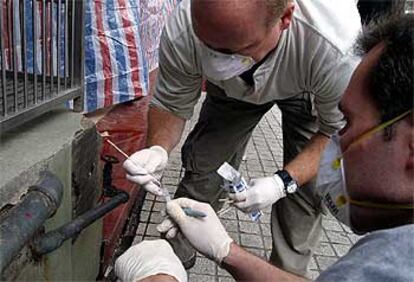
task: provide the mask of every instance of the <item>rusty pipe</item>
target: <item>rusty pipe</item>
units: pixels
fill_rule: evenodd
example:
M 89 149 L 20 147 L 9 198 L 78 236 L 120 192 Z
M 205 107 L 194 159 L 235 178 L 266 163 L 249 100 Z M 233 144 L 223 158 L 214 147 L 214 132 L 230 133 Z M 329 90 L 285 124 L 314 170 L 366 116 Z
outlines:
M 33 236 L 40 227 L 44 224 L 46 220 L 54 214 L 60 205 L 63 194 L 63 186 L 59 179 L 50 172 L 42 172 L 41 177 L 37 184 L 29 188 L 27 193 L 19 204 L 13 207 L 4 219 L 0 223 L 0 272 L 2 275 L 4 271 L 9 265 L 13 259 Z

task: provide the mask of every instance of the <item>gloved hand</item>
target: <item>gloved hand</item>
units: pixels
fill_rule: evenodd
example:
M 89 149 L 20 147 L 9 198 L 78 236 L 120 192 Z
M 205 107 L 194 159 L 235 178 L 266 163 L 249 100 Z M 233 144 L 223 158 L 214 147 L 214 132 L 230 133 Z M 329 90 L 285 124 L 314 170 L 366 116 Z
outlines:
M 166 274 L 174 277 L 179 282 L 187 282 L 187 274 L 182 264 L 167 241 L 163 240 L 154 240 L 152 241 L 144 241 L 131 247 L 121 256 L 115 261 L 115 272 L 118 278 L 123 282 L 134 282 L 156 274 Z
M 274 176 L 255 179 L 250 181 L 248 189 L 242 192 L 238 193 L 229 193 L 229 198 L 235 201 L 234 205 L 239 209 L 246 213 L 256 211 L 269 206 L 276 202 L 281 198 L 285 197 L 286 195 L 284 188 L 284 184 L 282 179 L 278 175 L 274 175 Z
M 138 151 L 133 154 L 123 164 L 124 169 L 127 171 L 127 179 L 140 185 L 147 191 L 158 196 L 164 195 L 160 186 L 159 181 L 162 175 L 163 171 L 167 164 L 168 160 L 168 154 L 166 150 L 160 146 L 152 146 L 152 147 Z
M 175 236 L 177 232 L 177 224 L 181 231 L 193 246 L 194 248 L 207 257 L 214 260 L 219 264 L 229 253 L 230 249 L 230 245 L 233 241 L 227 233 L 212 207 L 208 204 L 202 203 L 186 198 L 180 198 L 169 202 L 168 202 L 166 207 L 169 218 L 165 219 L 157 228 L 160 233 L 167 233 L 165 237 L 170 238 Z M 202 218 L 195 218 L 186 215 L 182 209 L 182 208 L 186 207 L 206 213 L 207 216 Z

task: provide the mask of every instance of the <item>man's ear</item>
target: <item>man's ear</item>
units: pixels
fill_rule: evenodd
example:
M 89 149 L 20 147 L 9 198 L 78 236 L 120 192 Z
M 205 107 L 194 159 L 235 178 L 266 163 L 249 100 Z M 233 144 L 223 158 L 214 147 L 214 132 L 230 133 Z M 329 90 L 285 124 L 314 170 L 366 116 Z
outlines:
M 289 2 L 283 13 L 281 17 L 281 29 L 284 30 L 288 28 L 292 20 L 295 7 L 295 5 L 293 1 L 289 1 Z

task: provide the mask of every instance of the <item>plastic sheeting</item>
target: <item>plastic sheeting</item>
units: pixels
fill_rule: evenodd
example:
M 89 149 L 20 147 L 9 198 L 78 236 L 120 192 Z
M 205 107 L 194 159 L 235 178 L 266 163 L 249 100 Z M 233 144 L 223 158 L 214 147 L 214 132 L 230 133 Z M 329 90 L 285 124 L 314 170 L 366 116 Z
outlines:
M 108 106 L 132 100 L 138 97 L 147 96 L 149 91 L 149 73 L 158 67 L 158 47 L 161 33 L 167 17 L 180 0 L 88 0 L 86 5 L 85 32 L 85 111 L 90 112 Z
M 158 67 L 158 48 L 161 32 L 167 18 L 171 13 L 180 0 L 86 0 L 84 4 L 85 14 L 85 112 L 91 112 L 112 105 L 132 100 L 138 97 L 147 96 L 149 91 L 149 73 Z M 46 54 L 46 74 L 57 74 L 57 14 L 57 2 L 48 0 L 44 2 L 32 0 L 23 1 L 19 0 L 0 0 L 3 4 L 3 26 L 1 27 L 4 45 L 5 65 L 7 70 L 13 70 L 13 52 L 17 53 L 17 71 L 23 71 L 22 46 L 22 21 L 20 13 L 23 3 L 25 10 L 25 27 L 27 39 L 26 55 L 27 59 L 26 65 L 29 73 L 42 74 L 42 45 L 47 43 Z M 62 51 L 65 43 L 64 28 L 65 3 L 72 3 L 65 0 L 61 0 L 60 31 L 59 45 Z M 48 28 L 45 38 L 42 37 L 41 28 L 43 23 L 42 10 L 46 9 L 46 24 Z M 60 52 L 60 74 L 62 78 L 65 72 L 64 52 Z M 37 54 L 33 54 L 33 44 L 37 45 Z M 36 30 L 37 38 L 34 38 L 33 26 Z M 53 4 L 53 16 L 49 16 Z M 33 10 L 36 14 L 36 22 L 33 17 Z M 54 63 L 51 71 L 51 61 L 52 57 Z M 12 41 L 12 32 L 16 40 Z M 54 41 L 52 49 L 50 43 Z
M 24 4 L 24 13 L 26 36 L 26 57 L 27 61 L 25 62 L 28 73 L 42 74 L 43 70 L 42 61 L 42 52 L 43 44 L 46 44 L 46 66 L 45 70 L 47 75 L 50 75 L 52 66 L 53 68 L 53 75 L 57 75 L 57 44 L 58 40 L 57 35 L 58 7 L 57 2 L 53 1 L 53 8 L 51 1 L 46 1 L 44 7 L 41 1 L 0 0 L 2 3 L 3 26 L 1 27 L 4 45 L 5 66 L 6 70 L 12 70 L 16 68 L 19 72 L 23 72 L 22 41 L 22 24 L 23 24 L 21 12 Z M 59 45 L 61 50 L 64 50 L 65 38 L 65 1 L 61 0 L 60 19 L 60 34 Z M 65 72 L 65 67 L 64 52 L 60 52 L 60 75 L 63 76 Z M 44 37 L 41 29 L 43 22 L 43 9 L 46 12 L 45 17 L 47 30 Z M 15 53 L 17 64 L 14 66 L 13 52 Z M 37 54 L 33 53 L 33 45 L 36 44 Z M 34 27 L 36 30 L 37 37 L 34 39 Z M 33 13 L 35 13 L 36 20 L 34 20 Z M 53 57 L 53 66 L 50 64 Z M 14 41 L 12 36 L 14 34 Z

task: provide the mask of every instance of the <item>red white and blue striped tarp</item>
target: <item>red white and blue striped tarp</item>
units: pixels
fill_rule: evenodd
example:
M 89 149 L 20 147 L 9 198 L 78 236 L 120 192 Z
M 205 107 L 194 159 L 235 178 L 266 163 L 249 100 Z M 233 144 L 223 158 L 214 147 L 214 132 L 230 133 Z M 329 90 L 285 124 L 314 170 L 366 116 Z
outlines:
M 46 42 L 46 58 L 45 71 L 49 76 L 53 67 L 53 75 L 57 75 L 57 44 L 57 30 L 58 6 L 56 2 L 53 2 L 53 14 L 51 17 L 51 1 L 46 1 L 44 8 L 41 1 L 33 1 L 7 0 L 0 0 L 3 2 L 2 8 L 3 26 L 1 27 L 4 47 L 5 67 L 8 71 L 16 69 L 20 72 L 23 71 L 22 48 L 22 22 L 20 12 L 24 3 L 26 39 L 27 44 L 26 49 L 26 67 L 28 72 L 40 74 L 43 72 L 42 59 L 42 47 L 44 42 Z M 64 25 L 65 1 L 61 0 L 61 11 L 60 33 L 61 37 L 59 41 L 61 50 L 64 45 Z M 42 35 L 41 28 L 43 24 L 42 9 L 46 9 L 45 19 L 47 28 L 45 36 Z M 61 51 L 60 66 L 60 75 L 64 76 L 64 53 Z M 38 51 L 37 54 L 33 54 L 33 45 L 35 43 Z M 16 68 L 14 65 L 13 51 L 16 55 L 17 61 Z M 33 22 L 33 9 L 36 14 L 37 21 Z M 35 27 L 37 36 L 34 41 L 34 29 Z M 50 62 L 52 57 L 54 58 L 52 67 Z
M 132 100 L 138 97 L 148 95 L 149 89 L 149 73 L 158 67 L 158 46 L 161 33 L 166 20 L 180 0 L 85 0 L 85 9 L 85 112 L 91 112 L 104 107 Z M 57 52 L 56 48 L 57 36 L 57 1 L 45 0 L 47 12 L 45 19 L 49 28 L 53 21 L 53 28 L 46 31 L 46 40 L 43 40 L 41 28 L 43 24 L 42 12 L 43 6 L 42 1 L 30 0 L 1 0 L 3 4 L 3 25 L 1 29 L 3 38 L 6 69 L 10 70 L 14 69 L 13 50 L 17 51 L 17 71 L 23 71 L 21 51 L 21 21 L 19 13 L 24 2 L 27 43 L 26 52 L 26 66 L 29 73 L 41 74 L 43 70 L 42 63 L 42 46 L 46 41 L 46 63 L 45 70 L 46 74 L 57 74 Z M 61 0 L 60 49 L 65 45 L 64 28 L 65 3 L 71 3 L 67 0 Z M 65 74 L 64 55 L 61 51 L 60 66 L 60 74 L 62 78 Z M 34 5 L 37 22 L 33 21 L 32 10 Z M 37 54 L 33 54 L 33 43 L 37 45 Z M 49 16 L 53 2 L 53 17 Z M 33 39 L 34 35 L 33 26 L 36 30 L 37 38 Z M 51 57 L 54 63 L 51 68 Z M 51 50 L 51 42 L 54 42 Z M 15 40 L 11 35 L 12 31 Z
M 177 4 L 178 0 L 88 0 L 86 5 L 85 38 L 85 111 L 90 112 L 111 105 L 131 100 L 141 96 L 149 95 L 149 73 L 158 67 L 158 46 L 161 32 L 167 17 Z

